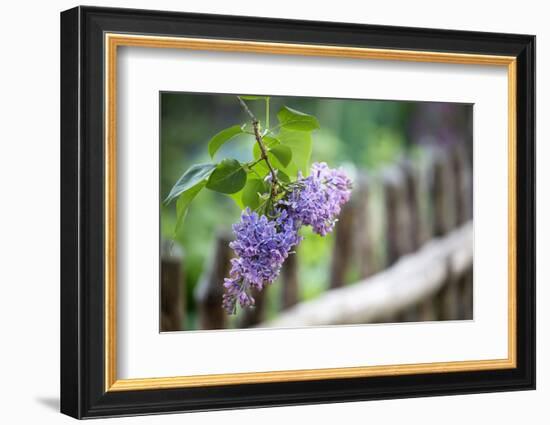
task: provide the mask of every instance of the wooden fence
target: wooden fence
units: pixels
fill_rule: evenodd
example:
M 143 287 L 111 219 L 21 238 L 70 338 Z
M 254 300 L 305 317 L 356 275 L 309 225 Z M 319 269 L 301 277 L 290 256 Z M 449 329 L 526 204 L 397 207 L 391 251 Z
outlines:
M 472 280 L 473 276 L 472 199 L 471 162 L 462 146 L 458 144 L 449 148 L 430 151 L 423 161 L 403 160 L 376 173 L 367 174 L 362 172 L 355 176 L 352 199 L 343 209 L 335 230 L 327 292 L 313 300 L 302 302 L 300 298 L 299 255 L 290 256 L 285 263 L 281 275 L 281 310 L 274 320 L 266 321 L 266 291 L 255 295 L 256 308 L 247 310 L 232 326 L 244 327 L 263 326 L 287 327 L 331 324 L 471 319 L 473 307 Z M 200 329 L 220 329 L 228 326 L 227 317 L 221 308 L 222 283 L 228 272 L 232 252 L 228 245 L 232 235 L 220 232 L 216 238 L 212 259 L 195 291 Z M 171 298 L 177 292 L 169 287 L 182 288 L 182 261 L 174 273 L 174 257 L 162 256 L 162 319 L 171 326 L 163 330 L 173 330 L 176 322 L 183 329 L 183 300 L 166 311 L 165 292 Z M 351 269 L 355 270 L 359 280 L 351 283 L 345 280 Z

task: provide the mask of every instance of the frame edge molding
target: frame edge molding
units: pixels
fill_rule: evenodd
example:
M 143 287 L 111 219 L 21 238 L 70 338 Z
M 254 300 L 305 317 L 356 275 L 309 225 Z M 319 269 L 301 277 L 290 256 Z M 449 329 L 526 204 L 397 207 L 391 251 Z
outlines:
M 61 13 L 61 334 L 61 412 L 76 418 L 82 418 L 250 407 L 323 403 L 361 400 L 535 389 L 535 384 L 535 105 L 535 36 L 359 25 L 325 22 L 281 20 L 258 18 L 88 7 L 77 7 Z M 105 107 L 105 99 L 98 89 L 103 83 L 102 64 L 105 52 L 98 42 L 105 32 L 133 33 L 145 28 L 148 33 L 166 35 L 166 21 L 171 22 L 171 36 L 190 37 L 181 29 L 189 27 L 194 36 L 212 37 L 227 31 L 230 38 L 250 39 L 250 34 L 258 34 L 257 39 L 308 44 L 334 36 L 333 47 L 356 45 L 389 45 L 388 50 L 400 50 L 396 46 L 420 46 L 431 52 L 478 52 L 515 58 L 517 83 L 517 127 L 509 130 L 517 133 L 515 178 L 517 194 L 516 225 L 518 249 L 516 253 L 517 303 L 508 310 L 516 316 L 518 327 L 515 337 L 516 357 L 502 360 L 505 369 L 449 373 L 403 374 L 365 378 L 325 379 L 321 381 L 283 381 L 276 383 L 220 386 L 220 382 L 212 383 L 215 387 L 182 387 L 161 382 L 165 378 L 157 378 L 158 389 L 139 388 L 139 382 L 133 382 L 128 389 L 124 380 L 108 379 L 103 336 L 108 329 L 104 320 L 105 308 L 103 294 L 103 282 L 95 268 L 98 264 L 106 272 L 95 250 L 105 246 L 104 233 L 97 235 L 97 224 L 107 217 L 96 218 L 86 208 L 106 186 L 98 180 L 97 158 L 88 157 L 104 152 L 97 142 L 98 111 Z M 371 41 L 374 30 L 382 32 L 381 42 Z M 446 50 L 437 48 L 452 38 L 454 45 Z M 336 34 L 319 32 L 323 29 L 334 28 Z M 286 31 L 276 29 L 277 25 L 285 25 Z M 265 31 L 259 32 L 259 26 L 265 26 Z

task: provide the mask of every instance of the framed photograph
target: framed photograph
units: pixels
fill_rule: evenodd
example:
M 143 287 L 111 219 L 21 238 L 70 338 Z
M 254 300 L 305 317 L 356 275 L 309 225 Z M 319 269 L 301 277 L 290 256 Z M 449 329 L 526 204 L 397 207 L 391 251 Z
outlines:
M 61 412 L 80 418 L 535 389 L 535 36 L 119 9 L 79 7 L 61 13 L 61 258 Z

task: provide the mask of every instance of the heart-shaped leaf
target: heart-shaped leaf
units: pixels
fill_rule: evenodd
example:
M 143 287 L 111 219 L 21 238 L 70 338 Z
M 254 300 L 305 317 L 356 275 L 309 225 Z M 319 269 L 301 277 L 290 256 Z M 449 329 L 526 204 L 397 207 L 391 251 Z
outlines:
M 282 128 L 278 135 L 278 138 L 283 146 L 287 146 L 292 152 L 291 160 L 287 167 L 285 167 L 285 172 L 293 178 L 297 176 L 298 171 L 301 171 L 305 177 L 309 174 L 309 164 L 312 151 L 312 140 L 311 133 L 302 131 L 294 131 Z
M 293 109 L 286 106 L 283 106 L 277 114 L 278 119 L 281 127 L 291 130 L 302 131 L 311 131 L 320 128 L 317 118 L 313 116 Z
M 191 202 L 195 197 L 202 189 L 205 185 L 207 181 L 201 181 L 200 183 L 183 192 L 179 197 L 176 203 L 176 223 L 174 231 L 174 236 L 178 232 L 187 214 L 188 208 Z
M 240 191 L 246 183 L 247 175 L 239 161 L 232 159 L 224 159 L 221 163 L 220 162 L 210 176 L 206 185 L 210 189 L 221 193 L 230 194 Z
M 238 125 L 233 126 L 221 131 L 211 138 L 208 144 L 208 150 L 211 158 L 213 158 L 215 154 L 226 142 L 230 140 L 237 135 L 244 133 L 242 127 Z
M 271 153 L 285 168 L 289 164 L 292 158 L 292 150 L 287 146 L 282 144 L 278 144 L 269 149 L 269 153 Z
M 165 203 L 169 203 L 185 191 L 205 180 L 210 176 L 216 167 L 216 164 L 208 163 L 204 164 L 196 164 L 190 167 L 180 178 L 172 188 L 169 194 L 165 200 Z
M 244 209 L 244 205 L 242 201 L 242 190 L 232 194 L 227 194 L 235 203 L 240 210 Z
M 266 193 L 269 189 L 269 185 L 262 180 L 257 178 L 249 178 L 242 192 L 242 204 L 254 210 L 258 207 L 260 203 L 259 194 Z
M 277 177 L 279 180 L 280 181 L 284 183 L 290 183 L 290 179 L 288 175 L 283 171 L 282 170 L 278 170 L 277 173 Z
M 262 136 L 262 141 L 265 147 L 268 149 L 280 143 L 280 142 L 277 138 L 270 136 L 264 136 L 263 138 Z M 259 146 L 257 142 L 255 142 L 253 148 L 253 155 L 254 159 L 259 159 L 261 155 L 261 152 Z

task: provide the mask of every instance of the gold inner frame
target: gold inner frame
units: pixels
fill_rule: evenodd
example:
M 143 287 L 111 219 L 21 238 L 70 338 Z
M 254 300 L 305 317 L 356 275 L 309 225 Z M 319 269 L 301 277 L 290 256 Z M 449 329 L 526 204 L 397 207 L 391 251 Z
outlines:
M 504 56 L 349 47 L 209 39 L 167 37 L 105 33 L 105 41 L 105 235 L 105 391 L 121 391 L 278 382 L 412 374 L 421 373 L 439 373 L 516 368 L 516 253 L 517 249 L 516 234 L 516 57 Z M 116 267 L 117 263 L 116 248 L 116 148 L 117 50 L 119 46 L 200 50 L 350 58 L 400 61 L 502 66 L 507 67 L 508 77 L 508 357 L 504 359 L 463 361 L 315 369 L 243 373 L 126 379 L 117 379 L 116 366 L 117 359 L 116 318 Z

